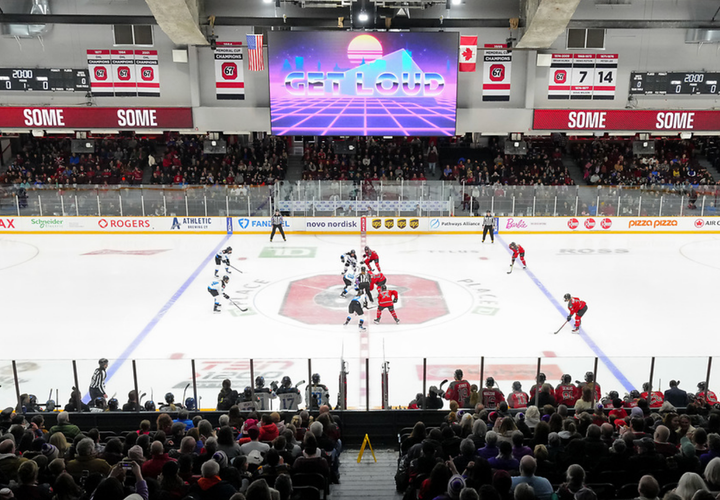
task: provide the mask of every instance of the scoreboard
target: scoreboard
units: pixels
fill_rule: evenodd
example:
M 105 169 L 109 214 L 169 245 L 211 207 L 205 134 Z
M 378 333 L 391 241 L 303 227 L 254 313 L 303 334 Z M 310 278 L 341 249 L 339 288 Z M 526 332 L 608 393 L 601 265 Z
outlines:
M 35 68 L 31 69 L 13 68 L 0 68 L 0 92 L 21 91 L 67 91 L 86 92 L 90 90 L 90 80 L 86 69 Z
M 699 72 L 631 72 L 630 94 L 640 95 L 720 95 L 720 72 L 711 73 L 701 71 Z

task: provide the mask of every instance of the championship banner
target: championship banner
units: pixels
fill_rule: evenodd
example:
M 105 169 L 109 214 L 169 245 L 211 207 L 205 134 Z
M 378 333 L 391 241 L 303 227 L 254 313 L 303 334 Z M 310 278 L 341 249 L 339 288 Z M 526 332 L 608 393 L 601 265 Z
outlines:
M 137 85 L 135 76 L 134 51 L 130 50 L 114 49 L 110 51 L 111 55 L 111 65 L 113 78 L 114 94 L 118 97 L 132 96 L 133 97 L 137 96 Z
M 485 44 L 483 72 L 483 101 L 510 101 L 511 77 L 511 68 L 512 56 L 511 52 L 507 50 L 507 44 Z M 500 49 L 498 50 L 487 50 L 489 49 Z
M 216 97 L 219 100 L 245 100 L 242 42 L 217 42 L 216 48 L 214 53 L 215 61 Z
M 569 99 L 571 87 L 570 83 L 573 58 L 573 54 L 552 54 L 551 64 L 549 74 L 548 99 Z
M 477 50 L 477 36 L 461 36 L 460 39 L 459 66 L 459 72 L 476 72 Z
M 570 100 L 591 100 L 593 93 L 593 84 L 595 68 L 595 54 L 574 54 L 573 59 L 570 94 Z
M 87 56 L 91 88 L 92 95 L 98 97 L 111 97 L 114 95 L 113 90 L 113 81 L 111 67 L 111 57 L 110 50 L 100 49 L 91 49 L 87 51 Z
M 618 54 L 596 54 L 593 95 L 593 99 L 600 100 L 610 100 L 614 99 L 615 95 L 618 66 Z
M 137 96 L 160 97 L 159 67 L 157 50 L 135 50 L 135 67 L 137 83 Z

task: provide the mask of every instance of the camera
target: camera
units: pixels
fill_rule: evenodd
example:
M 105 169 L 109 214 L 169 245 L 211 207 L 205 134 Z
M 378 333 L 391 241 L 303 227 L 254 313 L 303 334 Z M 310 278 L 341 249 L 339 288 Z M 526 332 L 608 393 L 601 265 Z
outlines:
M 123 460 L 120 462 L 121 468 L 126 469 L 132 469 L 132 466 L 133 462 L 129 460 Z

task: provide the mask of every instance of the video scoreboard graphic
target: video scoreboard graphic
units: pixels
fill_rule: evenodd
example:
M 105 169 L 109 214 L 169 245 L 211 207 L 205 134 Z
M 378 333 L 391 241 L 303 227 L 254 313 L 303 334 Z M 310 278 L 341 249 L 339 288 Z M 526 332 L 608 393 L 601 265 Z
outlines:
M 90 84 L 87 70 L 51 68 L 0 68 L 0 92 L 13 91 L 34 91 L 38 92 L 49 91 L 68 91 L 85 92 L 90 89 Z
M 615 96 L 618 62 L 618 54 L 552 54 L 552 58 L 549 76 L 548 99 L 559 100 L 565 99 L 574 100 L 612 100 Z
M 631 72 L 630 94 L 639 95 L 720 95 L 720 87 L 718 83 L 720 79 L 720 72 L 711 72 L 698 71 L 694 72 Z
M 410 33 L 294 32 L 274 31 L 269 33 L 269 78 L 272 133 L 276 135 L 448 136 L 455 135 L 456 121 L 458 55 L 458 33 Z

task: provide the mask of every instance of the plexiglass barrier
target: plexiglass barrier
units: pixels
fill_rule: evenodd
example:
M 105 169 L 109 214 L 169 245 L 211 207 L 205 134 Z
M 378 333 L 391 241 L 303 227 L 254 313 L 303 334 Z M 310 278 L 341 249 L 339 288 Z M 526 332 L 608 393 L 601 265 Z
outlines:
M 270 186 L 130 186 L 0 187 L 0 215 L 28 216 L 268 216 L 275 207 L 293 216 L 350 216 L 370 214 L 385 216 L 410 216 L 477 215 L 489 210 L 499 216 L 567 216 L 590 215 L 623 216 L 716 216 L 720 192 L 718 186 L 660 185 L 636 187 L 610 186 L 484 186 L 445 181 L 282 181 Z
M 708 382 L 712 392 L 720 392 L 720 375 L 713 368 L 713 357 L 552 357 L 530 358 L 498 357 L 358 357 L 354 355 L 345 359 L 335 358 L 239 359 L 235 358 L 110 360 L 105 376 L 105 393 L 108 399 L 115 398 L 119 408 L 129 401 L 129 393 L 137 389 L 142 407 L 151 400 L 157 410 L 170 398 L 177 404 L 212 410 L 217 408 L 219 395 L 224 380 L 229 380 L 232 389 L 238 392 L 240 402 L 253 399 L 245 394 L 260 387 L 259 380 L 272 391 L 282 387 L 297 389 L 300 395 L 298 407 L 316 409 L 318 404 L 328 403 L 331 407 L 358 410 L 408 407 L 421 395 L 427 395 L 432 388 L 447 390 L 458 370 L 462 370 L 462 376 L 480 392 L 492 377 L 491 385 L 508 396 L 512 393 L 514 382 L 520 382 L 522 392 L 529 393 L 539 372 L 555 388 L 565 374 L 570 375 L 572 383 L 583 382 L 592 376 L 601 387 L 603 397 L 614 390 L 622 397 L 634 390 L 644 393 L 643 384 L 651 381 L 653 391 L 663 392 L 668 389 L 670 380 L 678 381 L 681 389 L 693 394 L 699 391 L 698 384 Z M 83 401 L 92 407 L 97 403 L 90 398 L 89 388 L 98 364 L 98 360 L 0 360 L 0 397 L 2 407 L 29 407 L 28 398 L 32 395 L 42 411 L 51 400 L 58 410 L 71 402 L 72 387 L 78 387 Z M 282 400 L 271 395 L 262 410 L 284 410 Z M 314 375 L 323 388 L 312 387 Z

